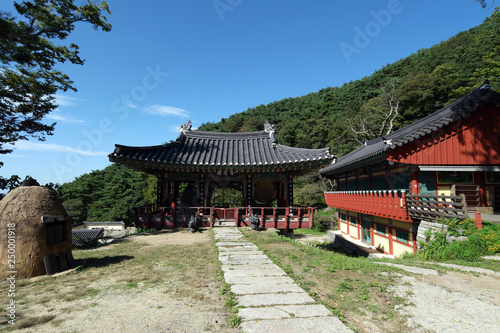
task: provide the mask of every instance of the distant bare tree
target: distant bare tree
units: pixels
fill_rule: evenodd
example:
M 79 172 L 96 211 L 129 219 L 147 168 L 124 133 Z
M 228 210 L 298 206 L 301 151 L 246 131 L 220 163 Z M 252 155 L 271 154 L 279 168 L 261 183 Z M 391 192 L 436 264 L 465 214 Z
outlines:
M 346 125 L 354 139 L 361 145 L 367 140 L 386 135 L 392 132 L 394 128 L 394 123 L 399 114 L 400 100 L 395 81 L 391 81 L 387 84 L 379 89 L 382 91 L 380 96 L 371 99 L 367 102 L 363 104 L 358 112 L 346 111 Z

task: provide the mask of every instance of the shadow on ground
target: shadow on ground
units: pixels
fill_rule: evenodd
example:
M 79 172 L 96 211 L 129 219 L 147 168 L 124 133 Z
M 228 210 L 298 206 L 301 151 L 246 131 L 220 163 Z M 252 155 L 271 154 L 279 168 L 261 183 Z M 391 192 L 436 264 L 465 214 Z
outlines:
M 336 235 L 333 241 L 327 244 L 321 244 L 316 246 L 325 250 L 345 254 L 349 256 L 358 257 L 367 257 L 373 253 L 381 253 L 374 249 L 369 248 L 358 245 L 347 240 L 341 235 Z
M 113 257 L 108 256 L 101 258 L 86 258 L 85 261 L 85 265 L 84 263 L 85 268 L 95 268 L 104 267 L 120 263 L 124 261 L 134 259 L 134 256 L 120 255 L 122 256 L 111 256 Z

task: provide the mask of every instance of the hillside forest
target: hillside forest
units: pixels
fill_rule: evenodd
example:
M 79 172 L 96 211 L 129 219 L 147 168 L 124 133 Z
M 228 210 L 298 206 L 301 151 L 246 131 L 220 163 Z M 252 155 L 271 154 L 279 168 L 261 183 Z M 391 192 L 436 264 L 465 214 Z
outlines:
M 441 108 L 468 93 L 488 80 L 493 90 L 500 90 L 500 13 L 498 9 L 480 25 L 457 35 L 430 48 L 421 50 L 392 64 L 387 65 L 366 78 L 346 83 L 339 87 L 328 87 L 301 97 L 288 98 L 265 105 L 260 105 L 215 122 L 206 123 L 199 127 L 199 131 L 244 132 L 262 130 L 265 119 L 275 125 L 277 139 L 281 144 L 304 148 L 315 148 L 330 147 L 330 151 L 340 158 L 367 140 L 384 135 L 407 125 Z M 132 217 L 131 207 L 155 202 L 156 178 L 115 164 L 104 169 L 85 174 L 68 183 L 55 187 L 73 221 L 106 221 L 123 220 L 130 224 Z M 312 174 L 295 180 L 295 204 L 309 206 L 324 206 L 323 187 L 318 175 Z

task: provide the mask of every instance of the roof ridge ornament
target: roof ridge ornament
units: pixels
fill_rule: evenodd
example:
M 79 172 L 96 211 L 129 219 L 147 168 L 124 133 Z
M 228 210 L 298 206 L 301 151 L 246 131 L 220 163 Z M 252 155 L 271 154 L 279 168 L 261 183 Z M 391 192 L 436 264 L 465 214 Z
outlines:
M 275 126 L 272 124 L 267 120 L 264 123 L 264 130 L 269 133 L 274 133 L 275 131 Z
M 489 80 L 485 80 L 483 84 L 480 88 L 481 89 L 488 89 L 490 88 L 490 84 Z
M 387 146 L 391 146 L 392 144 L 392 139 L 386 139 L 383 135 L 382 138 L 384 140 L 384 144 Z
M 191 131 L 191 129 L 192 125 L 191 120 L 189 120 L 184 124 L 180 125 L 180 132 L 184 133 L 190 131 Z

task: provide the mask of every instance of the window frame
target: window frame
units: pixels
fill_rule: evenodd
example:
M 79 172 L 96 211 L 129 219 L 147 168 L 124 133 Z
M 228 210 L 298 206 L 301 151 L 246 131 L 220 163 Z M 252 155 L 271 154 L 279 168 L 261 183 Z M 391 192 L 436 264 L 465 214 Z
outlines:
M 397 241 L 405 244 L 409 244 L 409 232 L 404 230 L 396 229 L 395 228 L 396 232 L 396 239 Z M 405 234 L 405 238 L 401 238 L 400 235 L 400 233 L 404 233 Z

